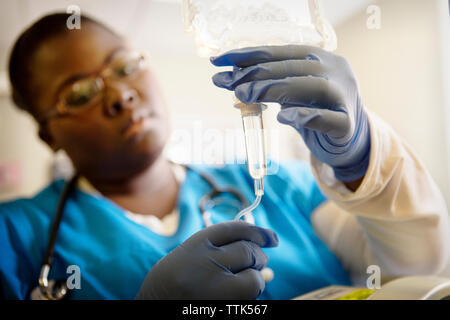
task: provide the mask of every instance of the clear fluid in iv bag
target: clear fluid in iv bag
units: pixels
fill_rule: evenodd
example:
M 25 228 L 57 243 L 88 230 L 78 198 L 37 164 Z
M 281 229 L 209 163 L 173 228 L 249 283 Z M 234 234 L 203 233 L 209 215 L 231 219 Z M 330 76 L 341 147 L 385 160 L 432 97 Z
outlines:
M 265 151 L 263 126 L 261 114 L 256 115 L 251 115 L 243 116 L 242 118 L 244 129 L 245 138 L 247 154 L 248 166 L 249 173 L 253 179 L 257 180 L 261 179 L 266 175 L 267 167 Z
M 232 49 L 252 46 L 271 45 L 302 44 L 306 45 L 319 46 L 327 50 L 333 51 L 337 45 L 336 35 L 332 26 L 324 17 L 319 0 L 183 0 L 185 31 L 194 33 L 196 46 L 200 56 L 218 55 Z

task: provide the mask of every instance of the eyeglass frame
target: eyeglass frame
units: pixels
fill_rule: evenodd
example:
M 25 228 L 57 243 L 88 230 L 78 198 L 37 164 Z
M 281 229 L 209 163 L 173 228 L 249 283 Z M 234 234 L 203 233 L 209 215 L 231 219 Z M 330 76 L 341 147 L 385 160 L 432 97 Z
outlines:
M 82 80 L 92 78 L 102 84 L 99 90 L 99 94 L 105 90 L 107 79 L 113 76 L 110 73 L 114 72 L 110 68 L 116 54 L 122 51 L 128 51 L 129 55 L 135 53 L 140 55 L 140 57 L 144 58 L 144 64 L 140 67 L 139 71 L 148 70 L 148 55 L 145 51 L 129 49 L 125 47 L 119 47 L 111 52 L 103 62 L 102 67 L 99 71 L 86 74 L 78 74 L 70 77 L 62 83 L 57 91 L 57 95 L 58 97 L 55 103 L 55 107 L 45 113 L 36 117 L 39 124 L 43 124 L 52 119 L 68 114 L 68 109 L 66 104 L 64 109 L 62 109 L 63 105 L 62 100 L 62 94 L 66 88 L 73 85 Z M 92 106 L 82 108 L 82 112 L 86 111 L 95 105 L 93 102 Z

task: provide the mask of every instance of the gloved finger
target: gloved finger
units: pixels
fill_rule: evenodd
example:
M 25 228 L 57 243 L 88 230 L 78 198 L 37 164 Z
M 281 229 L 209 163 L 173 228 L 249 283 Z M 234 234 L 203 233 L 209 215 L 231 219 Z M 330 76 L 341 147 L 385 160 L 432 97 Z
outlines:
M 337 111 L 324 109 L 320 109 L 305 107 L 289 107 L 281 110 L 277 116 L 278 121 L 284 124 L 288 124 L 298 130 L 306 128 L 322 132 L 335 137 L 341 137 L 349 132 L 350 120 L 347 113 L 341 111 Z
M 216 66 L 233 66 L 243 68 L 253 65 L 272 61 L 293 60 L 320 60 L 319 56 L 325 53 L 324 50 L 316 47 L 301 45 L 285 45 L 283 46 L 266 46 L 250 47 L 231 50 L 221 55 L 210 58 L 211 63 Z
M 253 269 L 246 269 L 236 274 L 232 274 L 223 281 L 221 283 L 217 288 L 222 291 L 224 298 L 229 299 L 233 296 L 233 299 L 242 300 L 256 299 L 265 289 L 265 282 L 260 271 Z
M 274 79 L 283 79 L 288 77 L 307 76 L 326 77 L 326 67 L 318 61 L 310 60 L 284 60 L 282 61 L 263 63 L 241 69 L 237 69 L 233 71 L 222 72 L 218 73 L 213 76 L 213 82 L 216 86 L 230 90 L 234 90 L 236 86 L 246 82 Z
M 222 246 L 236 241 L 245 240 L 253 242 L 262 247 L 274 247 L 278 245 L 278 238 L 275 232 L 269 229 L 262 228 L 242 221 L 231 221 L 217 224 L 204 229 L 207 233 L 207 237 L 214 246 Z
M 255 102 L 276 102 L 282 104 L 302 106 L 309 106 L 319 108 L 328 108 L 333 109 L 343 105 L 343 96 L 338 88 L 332 81 L 317 77 L 308 76 L 306 77 L 294 77 L 277 80 L 264 80 L 244 83 L 236 87 L 235 92 L 236 97 L 244 103 L 249 104 Z
M 241 241 L 237 241 L 220 247 L 220 250 L 214 251 L 211 253 L 211 257 L 221 265 L 225 267 L 233 273 L 237 273 L 245 269 L 250 268 L 260 270 L 265 267 L 268 261 L 268 257 L 267 256 L 258 245 L 252 242 L 243 240 Z

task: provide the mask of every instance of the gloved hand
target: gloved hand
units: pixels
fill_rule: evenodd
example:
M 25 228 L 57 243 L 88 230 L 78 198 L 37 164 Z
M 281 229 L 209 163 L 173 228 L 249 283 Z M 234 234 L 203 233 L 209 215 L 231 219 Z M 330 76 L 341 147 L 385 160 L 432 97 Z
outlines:
M 262 228 L 243 222 L 232 221 L 213 225 L 196 233 L 164 257 L 150 270 L 141 287 L 136 299 L 254 299 L 265 289 L 265 283 L 260 271 L 268 262 L 268 258 L 260 248 L 278 246 L 278 238 L 272 230 Z
M 234 71 L 222 72 L 214 75 L 213 81 L 216 86 L 235 91 L 236 97 L 244 103 L 261 102 L 278 102 L 282 107 L 277 117 L 279 122 L 290 125 L 300 133 L 309 149 L 316 158 L 332 167 L 337 179 L 344 182 L 354 181 L 364 176 L 368 168 L 370 152 L 370 133 L 368 120 L 360 98 L 357 81 L 349 64 L 344 58 L 316 47 L 293 45 L 285 46 L 268 46 L 238 49 L 210 59 L 215 66 L 234 66 Z

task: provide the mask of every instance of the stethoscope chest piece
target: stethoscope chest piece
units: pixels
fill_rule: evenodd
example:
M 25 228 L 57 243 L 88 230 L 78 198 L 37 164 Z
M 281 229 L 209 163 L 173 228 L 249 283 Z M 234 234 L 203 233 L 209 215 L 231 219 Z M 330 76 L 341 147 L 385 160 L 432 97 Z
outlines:
M 68 290 L 65 280 L 49 280 L 48 285 L 45 289 L 39 286 L 33 289 L 30 295 L 31 300 L 61 300 L 65 298 L 67 294 Z

